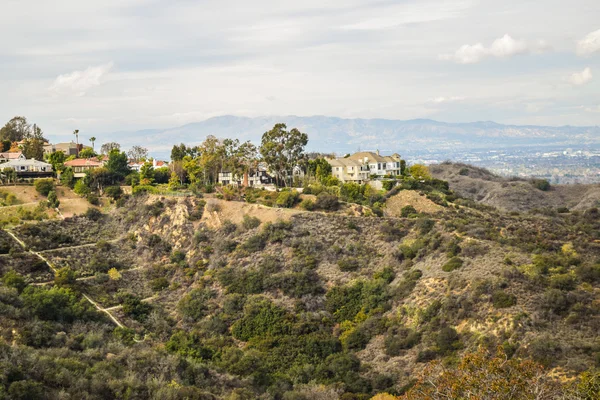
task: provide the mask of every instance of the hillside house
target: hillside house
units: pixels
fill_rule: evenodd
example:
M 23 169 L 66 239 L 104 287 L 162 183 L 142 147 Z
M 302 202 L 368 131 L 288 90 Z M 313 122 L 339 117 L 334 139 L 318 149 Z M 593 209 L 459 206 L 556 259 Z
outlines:
M 87 172 L 104 166 L 104 162 L 93 158 L 89 159 L 75 159 L 67 161 L 63 164 L 67 167 L 71 167 L 73 170 L 75 178 L 81 178 L 85 176 Z
M 131 161 L 128 165 L 131 170 L 138 172 L 140 172 L 142 167 L 145 163 L 146 162 L 138 162 Z M 157 168 L 168 167 L 168 162 L 155 160 L 153 158 L 152 162 L 153 168 Z
M 4 170 L 10 168 L 14 170 L 18 178 L 34 178 L 51 177 L 53 174 L 52 165 L 48 163 L 43 162 L 33 159 L 29 159 L 19 158 L 0 164 L 0 169 Z
M 263 185 L 267 185 L 271 184 L 275 181 L 268 172 L 263 168 L 257 168 L 259 169 L 249 171 L 248 175 L 247 173 L 247 182 L 244 182 L 246 177 L 240 176 L 233 176 L 232 172 L 228 171 L 221 171 L 218 176 L 218 182 L 222 185 L 227 185 L 232 184 L 241 186 L 242 185 L 253 187 L 259 187 Z
M 75 142 L 71 141 L 72 142 L 68 142 L 52 144 L 49 143 L 44 145 L 44 153 L 49 154 L 54 152 L 59 151 L 63 152 L 67 157 L 71 156 L 76 155 L 84 149 L 88 148 L 92 150 L 92 147 L 79 144 L 78 146 Z
M 327 159 L 332 168 L 332 175 L 343 182 L 351 182 L 362 183 L 368 180 L 374 175 L 377 177 L 392 176 L 399 176 L 401 173 L 401 157 L 396 153 L 390 156 L 383 156 L 378 152 L 358 152 L 343 158 Z

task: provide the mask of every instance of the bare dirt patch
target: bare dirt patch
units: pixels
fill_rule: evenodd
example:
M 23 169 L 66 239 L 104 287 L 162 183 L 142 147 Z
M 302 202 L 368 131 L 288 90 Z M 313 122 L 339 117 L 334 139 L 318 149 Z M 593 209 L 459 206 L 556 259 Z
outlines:
M 224 221 L 228 220 L 234 223 L 238 224 L 242 222 L 245 215 L 258 218 L 263 222 L 274 222 L 278 220 L 288 220 L 294 215 L 304 212 L 296 209 L 273 208 L 260 205 L 233 201 L 227 201 L 216 199 L 207 199 L 207 204 L 202 219 L 210 228 L 219 228 Z
M 445 209 L 441 206 L 436 204 L 416 191 L 410 190 L 404 190 L 391 197 L 386 201 L 386 207 L 384 211 L 385 216 L 394 217 L 400 217 L 402 208 L 409 205 L 413 206 L 419 213 L 436 213 Z

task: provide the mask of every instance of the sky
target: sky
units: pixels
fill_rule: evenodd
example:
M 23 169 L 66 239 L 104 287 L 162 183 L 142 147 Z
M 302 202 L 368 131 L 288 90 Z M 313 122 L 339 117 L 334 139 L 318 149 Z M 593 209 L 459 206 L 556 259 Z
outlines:
M 367 1 L 359 0 L 249 1 L 215 0 L 1 0 L 0 11 L 0 123 L 20 114 L 41 126 L 48 137 L 70 138 L 73 130 L 78 128 L 83 136 L 119 131 L 173 127 L 220 115 L 258 116 L 273 115 L 323 115 L 349 118 L 432 119 L 449 122 L 493 120 L 499 123 L 549 125 L 600 125 L 600 0 L 507 0 L 503 1 L 451 0 Z

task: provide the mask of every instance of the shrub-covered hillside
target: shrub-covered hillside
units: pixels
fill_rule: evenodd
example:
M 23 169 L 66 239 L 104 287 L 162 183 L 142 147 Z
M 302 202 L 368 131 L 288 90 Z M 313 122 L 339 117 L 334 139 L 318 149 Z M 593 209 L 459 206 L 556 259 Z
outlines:
M 526 398 L 528 391 L 540 388 L 548 399 L 559 395 L 580 398 L 597 393 L 600 359 L 600 214 L 597 210 L 543 214 L 507 214 L 465 200 L 433 214 L 420 213 L 413 207 L 402 210 L 401 217 L 349 216 L 347 212 L 297 211 L 275 213 L 270 209 L 218 199 L 135 197 L 107 216 L 91 212 L 87 216 L 22 226 L 13 231 L 27 246 L 23 248 L 7 234 L 1 233 L 1 287 L 0 392 L 8 398 L 167 399 L 369 399 L 377 394 L 425 399 L 432 387 L 421 377 L 426 376 L 451 398 L 465 395 L 455 391 L 490 385 L 521 388 L 518 395 L 497 398 Z M 447 383 L 460 379 L 464 386 L 458 389 Z M 28 260 L 38 258 L 34 268 Z

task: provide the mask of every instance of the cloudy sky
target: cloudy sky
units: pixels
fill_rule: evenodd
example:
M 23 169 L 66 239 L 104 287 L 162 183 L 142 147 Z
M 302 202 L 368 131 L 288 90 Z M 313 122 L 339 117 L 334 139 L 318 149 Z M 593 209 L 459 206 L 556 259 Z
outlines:
M 398 119 L 429 118 L 452 122 L 491 120 L 503 123 L 565 125 L 600 125 L 600 0 L 506 0 L 502 1 L 470 0 L 327 0 L 280 1 L 186 0 L 1 0 L 0 9 L 0 119 L 3 123 L 15 115 L 24 115 L 41 126 L 49 137 L 58 137 L 77 129 L 91 134 L 124 130 L 171 127 L 224 114 L 251 116 L 286 114 Z

